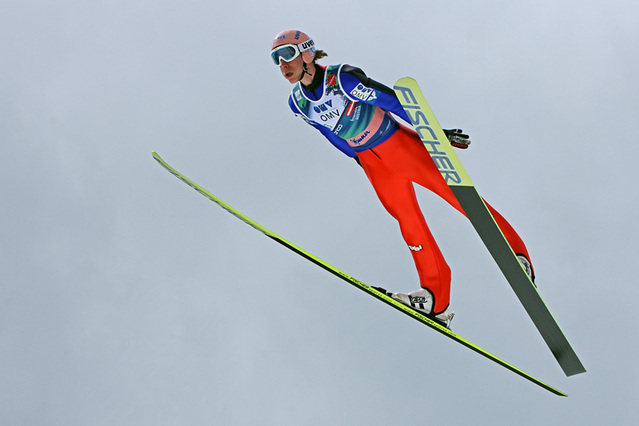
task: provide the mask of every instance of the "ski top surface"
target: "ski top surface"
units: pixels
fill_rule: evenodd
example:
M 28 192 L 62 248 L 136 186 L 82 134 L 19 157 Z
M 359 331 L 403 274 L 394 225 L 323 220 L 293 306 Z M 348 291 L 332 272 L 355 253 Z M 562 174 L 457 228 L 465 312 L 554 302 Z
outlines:
M 392 307 L 477 353 L 558 396 L 567 396 L 566 394 L 558 390 L 504 361 L 491 353 L 469 341 L 433 320 L 401 303 L 386 294 L 362 282 L 314 255 L 297 246 L 252 220 L 205 189 L 187 178 L 164 161 L 157 153 L 153 152 L 153 158 L 163 167 L 177 178 L 191 187 L 202 195 L 215 203 L 234 216 L 263 234 L 327 271 L 374 297 Z
M 429 106 L 416 81 L 408 76 L 396 81 L 394 88 L 399 100 L 428 151 L 474 227 L 509 283 L 561 367 L 567 376 L 578 374 L 586 371 L 579 359 L 517 258 L 469 177 Z

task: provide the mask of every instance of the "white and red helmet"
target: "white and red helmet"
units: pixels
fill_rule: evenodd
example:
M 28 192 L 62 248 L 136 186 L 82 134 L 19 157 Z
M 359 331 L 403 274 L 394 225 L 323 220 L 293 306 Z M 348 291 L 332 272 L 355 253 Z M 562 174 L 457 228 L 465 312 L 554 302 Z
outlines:
M 316 50 L 313 40 L 306 34 L 298 30 L 285 30 L 276 35 L 272 45 L 271 54 L 272 60 L 276 65 L 280 65 L 281 61 L 290 62 L 301 54 L 302 58 L 305 63 L 311 63 L 314 59 Z

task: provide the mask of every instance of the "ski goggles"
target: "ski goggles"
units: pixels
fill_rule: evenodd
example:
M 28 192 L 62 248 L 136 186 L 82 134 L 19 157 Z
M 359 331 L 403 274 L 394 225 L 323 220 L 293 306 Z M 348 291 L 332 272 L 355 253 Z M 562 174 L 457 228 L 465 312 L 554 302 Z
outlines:
M 304 51 L 314 50 L 314 42 L 311 40 L 307 40 L 309 41 L 304 42 L 299 45 L 293 44 L 286 44 L 278 46 L 271 51 L 271 57 L 274 63 L 279 66 L 283 60 L 285 62 L 290 62 L 296 58 Z

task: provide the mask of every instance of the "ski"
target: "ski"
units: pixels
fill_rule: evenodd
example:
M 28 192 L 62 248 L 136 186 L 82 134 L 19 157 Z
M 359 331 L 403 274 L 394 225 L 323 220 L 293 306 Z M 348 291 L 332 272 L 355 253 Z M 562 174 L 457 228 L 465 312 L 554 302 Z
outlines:
M 379 300 L 466 347 L 539 386 L 559 396 L 567 396 L 566 394 L 548 385 L 525 372 L 500 359 L 491 353 L 460 336 L 439 323 L 388 296 L 385 291 L 371 287 L 283 238 L 254 221 L 209 192 L 180 173 L 163 160 L 157 153 L 153 152 L 153 158 L 164 168 L 180 180 L 194 189 L 202 195 L 215 203 L 234 216 L 263 234 L 320 267 Z
M 411 120 L 412 124 L 477 232 L 499 267 L 561 367 L 567 376 L 578 374 L 586 371 L 579 359 L 525 271 L 492 216 L 454 151 L 415 80 L 409 77 L 398 79 L 394 88 L 401 104 Z

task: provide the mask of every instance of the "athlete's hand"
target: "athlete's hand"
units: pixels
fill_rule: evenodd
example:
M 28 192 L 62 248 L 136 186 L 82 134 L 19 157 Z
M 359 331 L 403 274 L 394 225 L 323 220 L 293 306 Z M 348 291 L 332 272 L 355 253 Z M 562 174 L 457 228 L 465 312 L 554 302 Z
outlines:
M 461 149 L 467 149 L 471 142 L 468 135 L 463 133 L 462 129 L 443 129 L 443 130 L 450 142 L 453 147 Z

